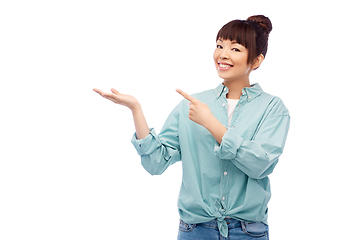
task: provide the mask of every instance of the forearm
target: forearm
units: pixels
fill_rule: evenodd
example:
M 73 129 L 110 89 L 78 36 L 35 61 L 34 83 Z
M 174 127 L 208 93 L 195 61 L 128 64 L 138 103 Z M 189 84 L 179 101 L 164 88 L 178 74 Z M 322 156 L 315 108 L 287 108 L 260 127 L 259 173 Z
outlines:
M 274 144 L 266 142 L 252 140 L 248 140 L 244 139 L 234 131 L 231 129 L 226 132 L 223 138 L 222 143 L 219 147 L 215 146 L 215 155 L 221 159 L 226 160 L 231 160 L 234 165 L 251 178 L 256 179 L 261 179 L 265 177 L 270 174 L 273 170 L 277 163 L 278 158 L 281 154 L 282 150 L 281 146 Z
M 261 128 L 255 130 L 256 132 L 251 139 L 245 139 L 240 135 L 237 132 L 235 128 L 229 129 L 224 135 L 222 139 L 222 143 L 219 147 L 215 145 L 215 155 L 221 159 L 226 160 L 231 160 L 233 164 L 250 177 L 256 179 L 260 179 L 265 177 L 271 173 L 278 161 L 279 156 L 282 154 L 286 139 L 289 127 L 290 119 L 289 115 L 281 115 L 279 116 L 275 116 L 268 118 L 261 124 Z
M 110 93 L 105 93 L 99 89 L 94 88 L 93 90 L 99 94 L 103 97 L 117 104 L 122 105 L 127 107 L 132 111 L 137 138 L 138 140 L 143 139 L 150 133 L 150 130 L 148 126 L 142 110 L 140 105 L 136 98 L 130 95 L 123 94 L 119 93 L 116 89 L 112 88 Z
M 222 139 L 227 130 L 227 128 L 220 123 L 222 122 L 218 121 L 213 115 L 213 118 L 209 119 L 205 125 L 204 126 L 212 135 L 216 140 L 220 145 L 222 141 Z
M 139 105 L 132 109 L 133 118 L 136 131 L 136 135 L 138 140 L 143 139 L 150 133 L 150 130 L 148 126 L 144 115 L 142 109 L 140 105 Z

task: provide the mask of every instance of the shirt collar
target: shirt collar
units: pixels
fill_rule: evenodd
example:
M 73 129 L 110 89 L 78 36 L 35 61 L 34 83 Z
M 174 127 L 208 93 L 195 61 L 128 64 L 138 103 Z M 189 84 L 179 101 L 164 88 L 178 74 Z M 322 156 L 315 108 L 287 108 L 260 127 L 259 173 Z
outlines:
M 247 100 L 250 101 L 263 93 L 263 91 L 259 84 L 257 83 L 252 85 L 249 87 L 243 88 L 242 93 L 245 96 L 247 96 Z M 221 96 L 225 94 L 225 98 L 228 92 L 228 88 L 222 83 L 216 88 L 215 87 L 215 91 L 217 99 L 221 97 Z
M 226 95 L 228 92 L 228 88 L 224 85 L 221 83 L 216 89 L 215 87 L 215 91 L 217 99 L 224 94 Z

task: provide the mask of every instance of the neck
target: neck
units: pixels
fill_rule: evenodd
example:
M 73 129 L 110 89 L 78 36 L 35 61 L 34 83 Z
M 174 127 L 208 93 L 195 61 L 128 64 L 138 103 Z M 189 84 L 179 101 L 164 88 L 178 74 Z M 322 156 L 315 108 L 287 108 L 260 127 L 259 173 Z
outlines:
M 223 83 L 228 89 L 229 90 L 226 96 L 229 99 L 240 99 L 240 96 L 241 98 L 243 88 L 248 87 L 250 87 L 249 79 L 241 81 L 236 80 L 234 81 L 226 81 L 226 79 Z

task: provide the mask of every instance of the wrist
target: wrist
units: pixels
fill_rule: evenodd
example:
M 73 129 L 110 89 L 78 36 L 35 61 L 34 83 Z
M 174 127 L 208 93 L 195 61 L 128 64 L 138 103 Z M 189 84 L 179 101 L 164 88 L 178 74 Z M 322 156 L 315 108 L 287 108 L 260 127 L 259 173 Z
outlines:
M 223 128 L 223 126 L 213 114 L 212 116 L 208 118 L 206 122 L 205 121 L 203 126 L 208 130 L 211 131 L 211 129 L 213 129 L 219 126 L 220 124 Z
M 207 124 L 203 126 L 213 135 L 213 136 L 220 145 L 222 141 L 222 138 L 227 130 L 227 128 L 219 121 L 218 120 L 214 115 L 208 122 L 207 120 Z
M 142 110 L 141 106 L 139 102 L 138 102 L 131 107 L 130 106 L 130 110 L 134 113 L 137 112 L 142 111 Z

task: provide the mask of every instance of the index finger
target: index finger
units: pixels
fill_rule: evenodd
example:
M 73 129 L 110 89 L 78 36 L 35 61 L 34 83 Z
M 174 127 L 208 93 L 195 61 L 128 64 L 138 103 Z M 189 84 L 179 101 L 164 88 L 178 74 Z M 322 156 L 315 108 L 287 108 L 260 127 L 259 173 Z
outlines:
M 179 89 L 176 89 L 176 91 L 186 99 L 193 103 L 197 100 L 197 99 L 193 97 L 185 92 Z
M 95 88 L 92 90 L 101 95 L 103 95 L 103 92 L 99 89 Z

